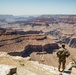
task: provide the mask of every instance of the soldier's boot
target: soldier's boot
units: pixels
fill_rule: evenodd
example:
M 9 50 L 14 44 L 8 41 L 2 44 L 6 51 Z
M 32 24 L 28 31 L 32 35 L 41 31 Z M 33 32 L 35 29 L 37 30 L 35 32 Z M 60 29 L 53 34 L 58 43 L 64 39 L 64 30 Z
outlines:
M 61 72 L 64 72 L 64 70 L 63 68 Z

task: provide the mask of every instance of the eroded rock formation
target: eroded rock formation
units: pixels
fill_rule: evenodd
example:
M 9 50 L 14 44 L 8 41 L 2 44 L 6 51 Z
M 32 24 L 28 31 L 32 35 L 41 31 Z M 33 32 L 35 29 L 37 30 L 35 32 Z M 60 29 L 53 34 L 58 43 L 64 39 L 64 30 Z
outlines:
M 6 31 L 4 34 L 5 35 L 16 35 L 18 33 L 14 30 L 11 29 L 7 30 Z
M 76 38 L 72 38 L 69 45 L 71 47 L 76 48 Z
M 0 28 L 0 36 L 7 30 L 3 28 L 2 28 Z
M 7 53 L 14 56 L 22 56 L 23 57 L 30 56 L 31 53 L 36 52 L 42 52 L 46 51 L 46 53 L 50 53 L 49 54 L 54 52 L 56 50 L 54 49 L 59 49 L 59 48 L 58 44 L 54 43 L 50 43 L 52 44 L 47 44 L 43 46 L 41 45 L 27 45 L 24 49 L 23 51 L 19 52 L 13 52 Z M 44 49 L 44 50 L 43 51 L 43 49 Z

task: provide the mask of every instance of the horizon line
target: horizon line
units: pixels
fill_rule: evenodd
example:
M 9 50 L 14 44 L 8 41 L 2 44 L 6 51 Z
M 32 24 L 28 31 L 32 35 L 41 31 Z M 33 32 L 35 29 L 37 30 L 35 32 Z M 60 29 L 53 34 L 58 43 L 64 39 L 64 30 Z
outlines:
M 32 16 L 43 15 L 67 15 L 65 16 L 70 15 L 76 15 L 76 14 L 27 14 L 21 15 L 9 14 L 0 14 L 1 15 L 7 15 L 18 16 Z

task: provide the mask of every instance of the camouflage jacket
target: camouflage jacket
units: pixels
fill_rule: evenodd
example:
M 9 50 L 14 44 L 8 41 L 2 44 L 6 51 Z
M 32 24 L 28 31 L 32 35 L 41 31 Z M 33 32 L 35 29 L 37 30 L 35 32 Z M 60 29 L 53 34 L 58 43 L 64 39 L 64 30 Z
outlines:
M 66 48 L 62 48 L 58 50 L 57 55 L 59 57 L 59 61 L 60 59 L 61 61 L 66 59 L 66 56 L 67 58 L 70 54 L 70 53 Z

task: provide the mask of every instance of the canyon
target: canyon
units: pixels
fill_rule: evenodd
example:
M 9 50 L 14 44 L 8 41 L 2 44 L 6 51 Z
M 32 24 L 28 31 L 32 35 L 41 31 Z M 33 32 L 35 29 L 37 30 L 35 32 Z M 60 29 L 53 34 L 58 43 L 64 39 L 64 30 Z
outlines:
M 29 74 L 26 74 L 26 75 L 30 75 L 30 73 L 32 73 L 32 75 L 36 75 L 36 74 L 34 74 L 36 71 L 37 75 L 41 75 L 44 74 L 44 75 L 48 75 L 51 74 L 51 72 L 48 72 L 49 74 L 47 74 L 47 72 L 44 73 L 42 73 L 42 71 L 39 70 L 39 69 L 35 68 L 35 67 L 38 67 L 37 65 L 39 65 L 39 67 L 42 67 L 40 65 L 42 65 L 45 66 L 46 65 L 48 66 L 47 69 L 48 67 L 51 66 L 50 69 L 51 69 L 52 65 L 53 67 L 56 67 L 56 71 L 53 72 L 56 72 L 57 71 L 58 72 L 57 70 L 57 67 L 58 67 L 58 59 L 56 53 L 61 47 L 62 44 L 65 44 L 66 48 L 69 50 L 70 53 L 71 53 L 70 57 L 67 58 L 67 63 L 66 63 L 66 67 L 70 62 L 74 61 L 71 59 L 74 58 L 74 60 L 76 60 L 76 16 L 73 16 L 73 15 L 72 16 L 48 16 L 48 15 L 44 15 L 32 19 L 30 21 L 15 21 L 15 22 L 10 22 L 10 23 L 9 22 L 6 22 L 5 21 L 4 22 L 2 21 L 0 22 L 1 25 L 0 25 L 0 52 L 5 52 L 5 54 L 2 54 L 6 56 L 2 56 L 0 57 L 1 60 L 0 61 L 1 64 L 6 64 L 7 65 L 11 64 L 13 66 L 14 63 L 16 63 L 16 65 L 15 65 L 16 66 L 16 65 L 19 65 L 17 67 L 18 68 L 18 75 L 21 75 L 21 73 L 19 71 L 20 71 L 22 72 L 24 71 Z M 12 59 L 12 58 L 20 57 L 21 58 L 21 61 L 20 62 L 17 62 Z M 32 66 L 31 62 L 33 62 L 33 65 L 35 64 L 35 62 L 37 62 L 37 65 L 35 65 L 35 67 Z M 26 65 L 26 62 L 28 62 L 28 64 L 27 65 L 30 65 L 30 66 L 26 66 L 23 68 L 23 66 L 22 65 Z M 7 58 L 8 59 L 8 62 L 10 60 L 10 62 L 9 63 L 6 63 Z M 29 57 L 30 59 L 28 60 L 25 59 Z M 37 73 L 37 70 L 39 70 L 40 74 L 39 73 Z M 57 75 L 56 73 L 52 75 Z M 27 68 L 26 72 L 24 69 L 26 69 Z M 35 71 L 33 70 L 35 68 L 36 70 Z M 23 74 L 22 75 L 25 75 L 25 73 Z M 11 59 L 12 59 L 12 62 L 11 62 Z M 32 70 L 30 69 L 33 68 Z M 25 62 L 23 62 L 24 60 Z M 30 67 L 29 69 L 28 67 Z M 7 57 L 7 56 L 9 56 Z M 73 57 L 71 58 L 71 57 Z M 29 60 L 31 60 L 29 61 Z M 12 62 L 14 62 L 12 63 Z M 25 67 L 27 67 L 25 68 Z M 20 69 L 20 68 L 22 68 Z M 45 71 L 45 70 L 43 72 Z M 31 72 L 31 71 L 33 71 Z M 10 59 L 11 58 L 11 59 Z M 19 61 L 19 60 L 18 60 Z M 22 61 L 22 62 L 21 61 Z M 20 63 L 20 64 L 19 63 Z M 21 65 L 21 66 L 20 65 Z M 19 67 L 20 66 L 20 67 Z M 43 68 L 42 68 L 43 69 Z M 52 69 L 53 70 L 53 69 Z M 23 71 L 22 70 L 23 70 Z M 30 70 L 31 70 L 31 71 Z M 33 73 L 32 73 L 33 72 Z M 65 74 L 64 75 L 65 75 Z

